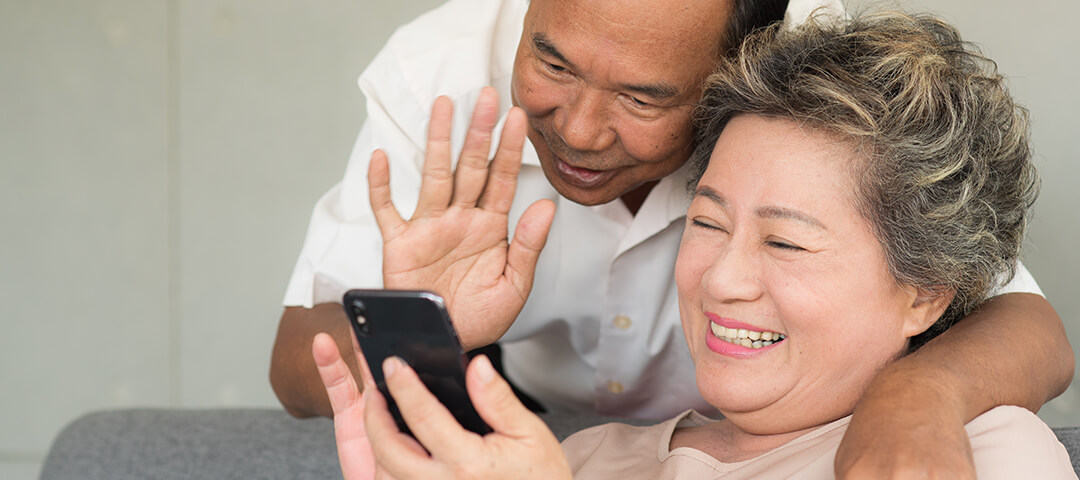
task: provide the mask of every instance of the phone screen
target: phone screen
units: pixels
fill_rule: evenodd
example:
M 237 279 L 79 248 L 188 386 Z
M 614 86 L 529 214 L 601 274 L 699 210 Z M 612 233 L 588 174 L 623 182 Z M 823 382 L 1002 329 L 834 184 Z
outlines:
M 344 295 L 343 304 L 352 328 L 371 371 L 374 382 L 388 402 L 389 409 L 401 431 L 412 434 L 387 388 L 381 366 L 386 357 L 398 356 L 416 371 L 422 381 L 464 427 L 476 433 L 484 434 L 492 431 L 475 410 L 468 397 L 465 385 L 465 369 L 467 359 L 454 330 L 442 298 L 431 292 L 384 290 L 350 290 Z

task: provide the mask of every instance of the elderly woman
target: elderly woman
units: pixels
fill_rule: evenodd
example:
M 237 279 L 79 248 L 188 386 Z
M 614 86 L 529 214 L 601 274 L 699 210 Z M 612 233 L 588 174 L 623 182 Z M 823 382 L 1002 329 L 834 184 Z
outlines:
M 558 446 L 541 421 L 523 408 L 484 358 L 471 362 L 468 378 L 470 396 L 495 433 L 482 437 L 463 431 L 423 388 L 410 368 L 393 358 L 384 365 L 389 385 L 417 439 L 398 433 L 374 387 L 361 406 L 331 339 L 318 337 L 313 349 L 335 408 L 339 451 L 346 477 L 370 477 L 376 464 L 397 478 L 713 478 L 832 478 L 835 453 L 854 407 L 877 371 L 935 336 L 978 306 L 992 288 L 1010 278 L 1021 247 L 1028 210 L 1035 198 L 1037 179 L 1030 159 L 1025 111 L 1013 103 L 991 63 L 962 42 L 954 29 L 932 18 L 880 13 L 847 22 L 819 22 L 789 33 L 773 28 L 750 37 L 734 62 L 722 66 L 710 79 L 699 108 L 697 163 L 700 167 L 675 270 L 682 322 L 702 396 L 725 416 L 716 422 L 691 411 L 650 428 L 611 424 L 579 432 Z M 1076 478 L 1063 447 L 1038 417 L 1019 407 L 997 407 L 967 424 L 977 473 L 982 478 Z

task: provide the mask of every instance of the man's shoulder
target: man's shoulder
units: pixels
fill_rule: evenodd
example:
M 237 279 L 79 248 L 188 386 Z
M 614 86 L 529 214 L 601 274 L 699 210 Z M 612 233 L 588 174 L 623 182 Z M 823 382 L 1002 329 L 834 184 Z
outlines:
M 501 90 L 500 83 L 509 84 L 509 78 L 527 4 L 526 0 L 452 0 L 398 28 L 385 46 L 360 77 L 360 85 L 369 97 L 376 96 L 384 89 L 405 89 L 425 108 L 438 95 L 448 95 L 453 98 L 471 95 L 485 85 L 494 85 Z

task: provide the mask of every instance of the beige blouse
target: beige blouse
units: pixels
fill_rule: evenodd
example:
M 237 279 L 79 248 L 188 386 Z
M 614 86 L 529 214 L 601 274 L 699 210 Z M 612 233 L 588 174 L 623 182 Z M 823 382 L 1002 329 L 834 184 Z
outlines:
M 650 427 L 636 427 L 620 424 L 601 425 L 577 433 L 565 440 L 562 444 L 576 479 L 630 480 L 635 479 L 704 479 L 713 478 L 736 479 L 834 479 L 833 462 L 837 449 L 850 421 L 850 416 L 822 426 L 770 452 L 749 460 L 733 463 L 721 462 L 698 450 L 686 447 L 668 449 L 675 428 L 700 426 L 714 421 L 690 410 L 670 420 Z M 973 449 L 977 473 L 980 479 L 1007 479 L 1028 478 L 1051 479 L 1077 479 L 1065 449 L 1047 425 L 1026 409 L 1003 405 L 985 413 L 966 425 Z

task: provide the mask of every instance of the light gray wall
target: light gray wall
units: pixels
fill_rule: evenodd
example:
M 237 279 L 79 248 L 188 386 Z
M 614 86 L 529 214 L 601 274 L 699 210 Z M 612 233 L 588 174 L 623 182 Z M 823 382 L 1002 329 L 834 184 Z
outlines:
M 1080 16 L 1080 3 L 1042 0 L 1030 1 L 998 0 L 909 0 L 901 2 L 876 2 L 861 0 L 844 0 L 849 10 L 890 8 L 899 5 L 908 11 L 937 13 L 957 26 L 967 40 L 978 44 L 985 54 L 996 61 L 1001 72 L 1008 77 L 1011 91 L 1018 102 L 1028 107 L 1031 113 L 1035 161 L 1042 179 L 1042 188 L 1030 228 L 1023 261 L 1035 277 L 1049 300 L 1063 319 L 1076 356 L 1080 359 L 1080 249 L 1075 245 L 1080 237 L 1080 140 L 1080 118 L 1080 92 L 1075 83 L 1080 74 L 1080 34 L 1075 23 Z M 1039 411 L 1040 418 L 1055 426 L 1080 426 L 1080 376 L 1076 376 L 1069 390 Z
M 438 4 L 438 0 L 399 2 L 332 0 L 313 2 L 270 0 L 97 0 L 93 1 L 1 0 L 0 11 L 0 323 L 0 479 L 33 478 L 55 433 L 78 415 L 91 410 L 132 406 L 206 407 L 213 406 L 278 406 L 267 382 L 268 360 L 286 282 L 297 255 L 314 201 L 340 177 L 363 116 L 363 101 L 354 80 L 397 25 Z
M 277 0 L 100 0 L 85 2 L 50 0 L 0 0 L 0 347 L 0 478 L 33 478 L 52 438 L 62 426 L 86 411 L 127 406 L 203 407 L 220 406 L 278 406 L 265 377 L 283 289 L 297 256 L 312 204 L 340 176 L 364 112 L 354 79 L 395 26 L 440 2 L 433 0 L 402 2 L 323 0 L 315 3 Z M 1044 187 L 1025 260 L 1080 345 L 1080 255 L 1071 245 L 1080 235 L 1080 217 L 1072 208 L 1080 202 L 1080 149 L 1070 136 L 1080 129 L 1071 113 L 1080 110 L 1080 97 L 1071 83 L 1080 73 L 1080 41 L 1071 20 L 1080 15 L 1080 5 L 1069 2 L 928 0 L 908 3 L 943 13 L 1001 64 L 1017 97 L 1031 108 Z M 1075 387 L 1040 412 L 1054 425 L 1080 425 L 1080 388 Z

